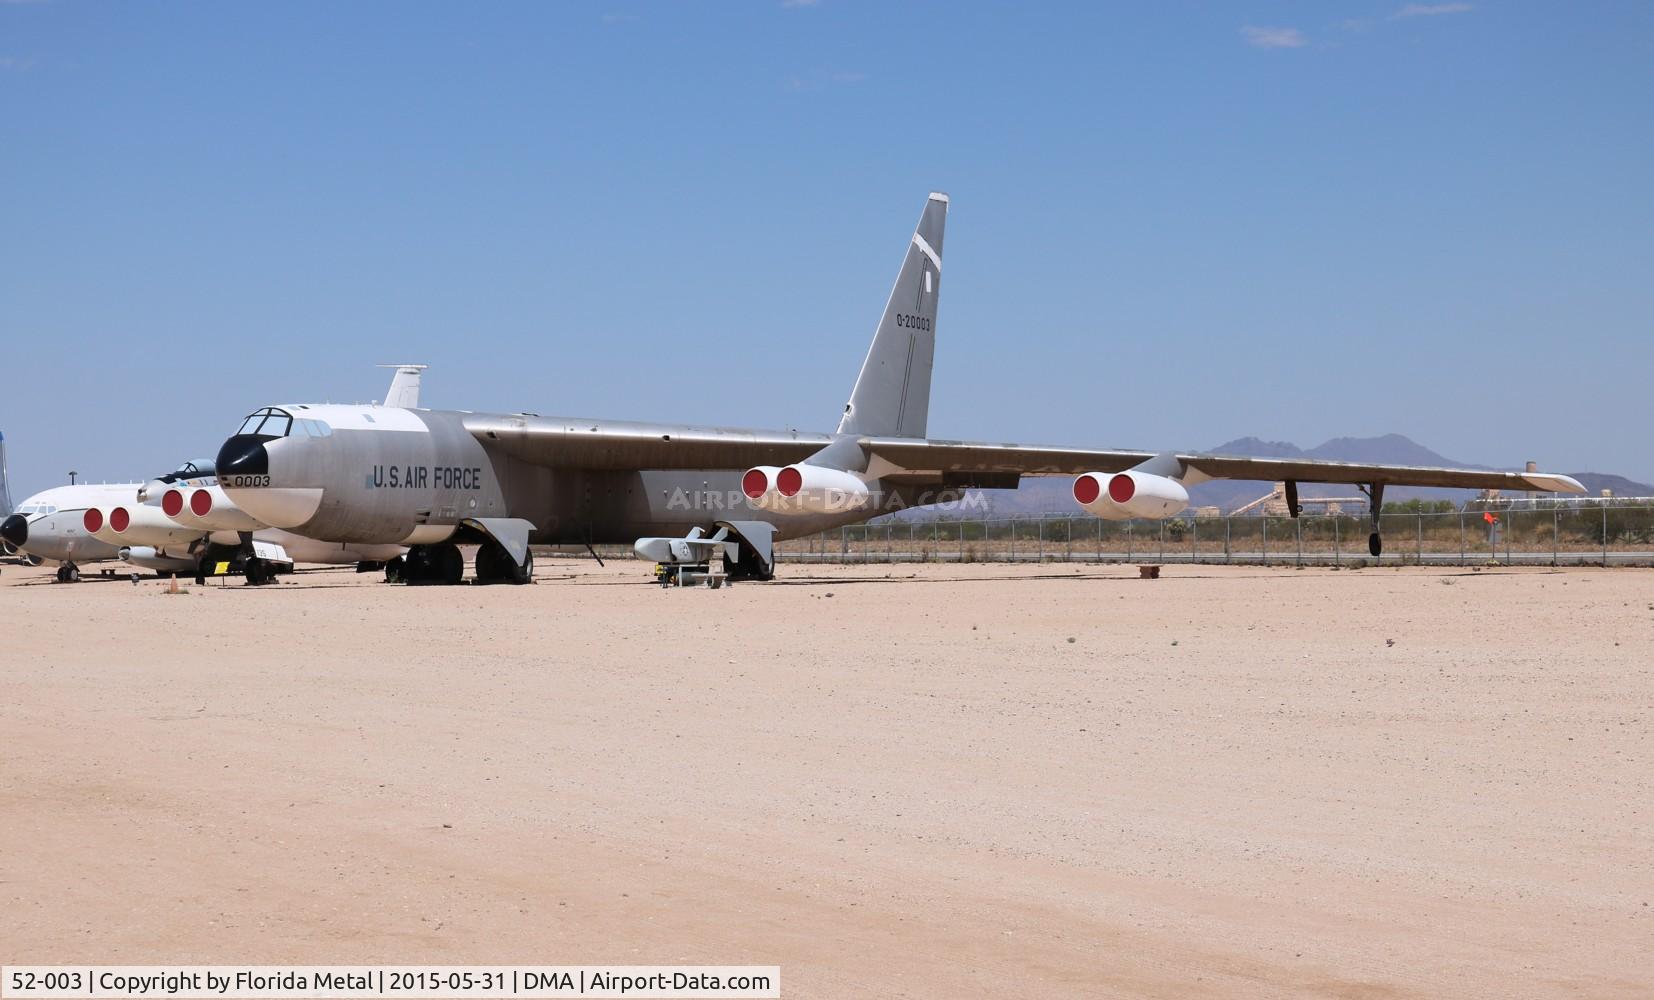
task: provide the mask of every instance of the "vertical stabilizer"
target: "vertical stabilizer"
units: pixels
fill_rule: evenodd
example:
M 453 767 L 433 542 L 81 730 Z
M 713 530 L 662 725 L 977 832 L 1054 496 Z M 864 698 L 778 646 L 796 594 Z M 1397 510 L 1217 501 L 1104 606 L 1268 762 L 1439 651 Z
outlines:
M 877 436 L 924 437 L 926 433 L 939 292 L 944 229 L 948 204 L 947 194 L 931 193 L 910 243 L 885 310 L 841 420 L 838 433 Z
M 4 435 L 0 432 L 0 520 L 13 513 L 13 506 L 9 491 L 9 477 L 6 462 Z
M 422 371 L 429 366 L 420 364 L 407 364 L 405 365 L 381 365 L 377 367 L 394 369 L 394 374 L 383 404 L 387 407 L 418 409 Z

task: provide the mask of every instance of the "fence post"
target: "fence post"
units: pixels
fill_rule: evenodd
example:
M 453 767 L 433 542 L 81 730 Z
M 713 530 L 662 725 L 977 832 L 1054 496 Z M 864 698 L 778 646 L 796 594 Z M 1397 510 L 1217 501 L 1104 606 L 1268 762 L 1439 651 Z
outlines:
M 1072 562 L 1072 531 L 1073 519 L 1069 518 L 1065 520 L 1065 553 L 1064 562 Z
M 965 522 L 962 518 L 959 524 L 959 561 L 962 565 L 965 559 L 964 526 Z
M 1602 516 L 1601 520 L 1602 528 L 1602 547 L 1603 565 L 1605 569 L 1608 565 L 1608 506 L 1606 502 L 1601 503 Z
M 1417 564 L 1423 565 L 1422 555 L 1424 515 L 1421 509 L 1418 515 L 1417 554 Z
M 1163 563 L 1165 560 L 1165 521 L 1161 520 L 1157 522 L 1159 525 L 1159 561 Z
M 1466 532 L 1464 516 L 1464 511 L 1461 509 L 1458 516 L 1460 529 L 1460 567 L 1464 566 L 1466 562 Z
M 1302 533 L 1302 516 L 1293 516 L 1293 522 L 1295 531 L 1297 554 L 1297 565 L 1302 566 L 1303 562 Z
M 1198 562 L 1198 529 L 1199 517 L 1190 517 L 1191 533 L 1191 563 Z
M 886 563 L 894 563 L 893 552 L 893 525 L 887 524 L 886 529 Z
M 1046 522 L 1045 518 L 1041 517 L 1038 522 L 1039 530 L 1038 553 L 1037 562 L 1044 563 L 1044 547 L 1045 535 L 1044 526 Z
M 1230 518 L 1226 516 L 1224 519 L 1225 530 L 1224 535 L 1224 555 L 1225 563 L 1230 563 L 1232 558 L 1231 545 L 1231 527 Z
M 1335 566 L 1341 566 L 1341 541 L 1340 516 L 1334 515 L 1333 520 L 1333 524 L 1335 540 Z
M 1261 516 L 1262 520 L 1262 549 L 1261 556 L 1263 565 L 1268 566 L 1267 532 L 1268 518 L 1267 511 Z
M 1559 510 L 1553 507 L 1553 556 L 1552 567 L 1557 566 L 1559 559 Z
M 1017 521 L 1013 518 L 1010 522 L 1010 544 L 1008 561 L 1014 563 L 1016 560 L 1016 533 Z
M 1126 557 L 1128 563 L 1134 560 L 1133 544 L 1133 531 L 1134 523 L 1131 519 L 1126 521 Z

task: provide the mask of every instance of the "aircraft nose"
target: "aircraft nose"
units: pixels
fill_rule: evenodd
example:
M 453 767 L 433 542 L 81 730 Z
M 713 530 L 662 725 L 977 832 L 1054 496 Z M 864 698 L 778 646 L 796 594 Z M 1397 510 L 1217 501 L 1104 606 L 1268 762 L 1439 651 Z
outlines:
M 12 514 L 0 522 L 0 538 L 17 548 L 21 548 L 26 544 L 28 536 L 28 521 L 22 514 Z
M 216 459 L 216 469 L 219 476 L 267 475 L 269 471 L 269 457 L 263 441 L 256 437 L 243 435 L 229 438 L 221 448 Z

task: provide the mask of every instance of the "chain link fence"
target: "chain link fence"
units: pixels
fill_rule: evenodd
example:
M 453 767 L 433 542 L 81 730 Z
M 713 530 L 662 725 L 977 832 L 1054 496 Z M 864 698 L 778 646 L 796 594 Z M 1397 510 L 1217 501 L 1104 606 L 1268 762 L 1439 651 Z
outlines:
M 778 563 L 998 562 L 1191 563 L 1342 565 L 1374 562 L 1367 549 L 1371 520 L 1364 514 L 1281 516 L 1183 516 L 1167 520 L 1106 521 L 1083 514 L 990 518 L 935 519 L 885 518 L 776 544 Z M 1654 565 L 1654 503 L 1573 502 L 1566 505 L 1427 513 L 1382 514 L 1383 564 L 1464 565 Z

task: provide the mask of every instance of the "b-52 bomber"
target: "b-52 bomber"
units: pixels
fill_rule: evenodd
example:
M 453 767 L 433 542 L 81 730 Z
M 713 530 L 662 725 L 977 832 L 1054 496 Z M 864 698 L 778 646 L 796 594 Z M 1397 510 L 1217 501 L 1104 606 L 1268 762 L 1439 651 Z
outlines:
M 718 428 L 547 416 L 304 403 L 264 407 L 253 412 L 216 455 L 220 484 L 237 505 L 262 523 L 335 543 L 410 545 L 400 578 L 411 583 L 460 583 L 466 568 L 459 544 L 476 544 L 475 581 L 525 583 L 533 576 L 531 544 L 633 543 L 640 556 L 657 562 L 686 563 L 722 558 L 733 578 L 768 579 L 773 575 L 773 542 L 871 518 L 898 508 L 944 502 L 971 488 L 1013 488 L 1023 476 L 1070 475 L 1077 503 L 1104 518 L 1171 517 L 1187 506 L 1189 485 L 1220 478 L 1287 481 L 1290 500 L 1300 482 L 1357 484 L 1371 497 L 1373 554 L 1381 552 L 1378 515 L 1386 485 L 1584 492 L 1578 481 L 1559 475 L 963 442 L 926 437 L 948 196 L 931 194 L 907 247 L 891 295 L 835 431 L 828 433 Z

